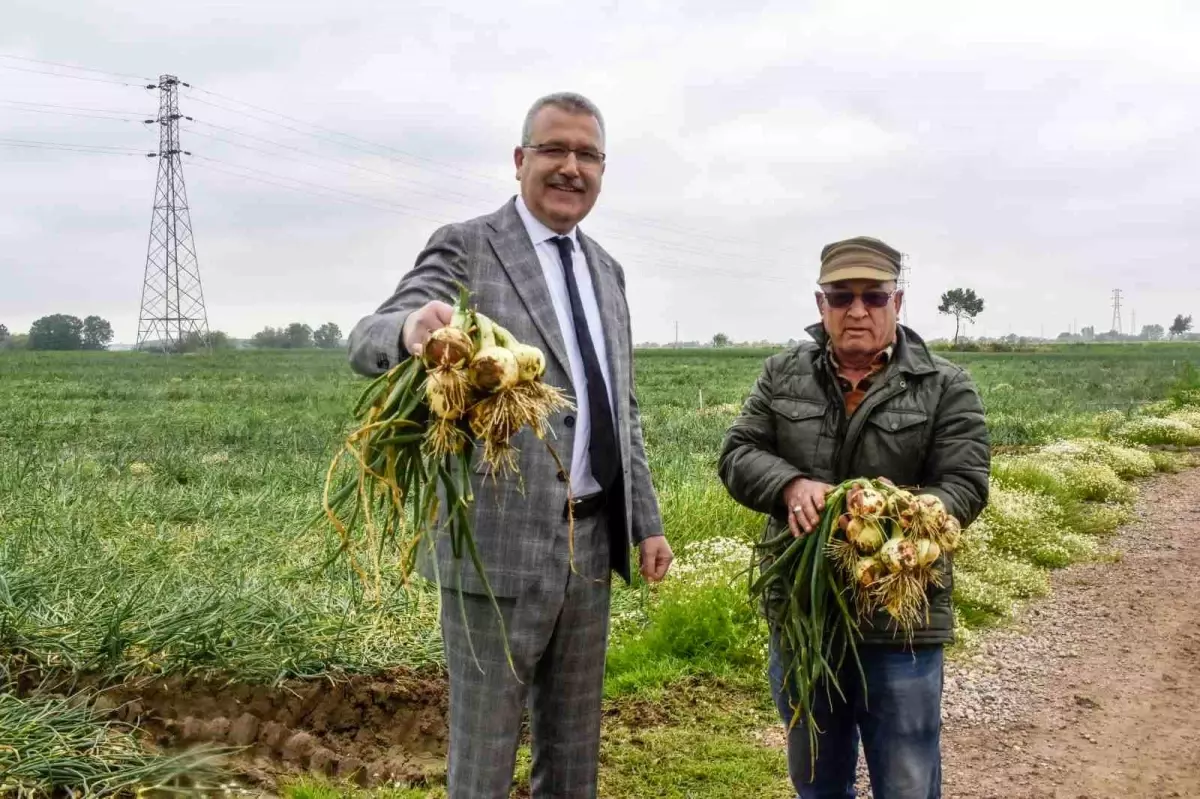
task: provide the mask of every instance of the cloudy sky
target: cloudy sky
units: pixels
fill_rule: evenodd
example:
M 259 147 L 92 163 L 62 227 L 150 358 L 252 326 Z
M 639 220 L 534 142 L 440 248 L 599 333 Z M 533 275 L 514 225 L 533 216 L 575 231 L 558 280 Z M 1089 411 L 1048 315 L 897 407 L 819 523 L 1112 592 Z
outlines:
M 1072 325 L 1110 328 L 1112 289 L 1125 291 L 1124 326 L 1169 322 L 1175 313 L 1200 313 L 1200 16 L 1188 3 L 1010 1 L 998 4 L 859 2 L 618 2 L 169 2 L 4 0 L 0 56 L 0 320 L 16 332 L 47 313 L 101 314 L 111 320 L 121 343 L 135 339 L 156 166 L 157 131 L 142 123 L 158 106 L 144 79 L 170 72 L 193 85 L 181 94 L 187 189 L 211 327 L 239 335 L 295 320 L 350 326 L 384 300 L 436 225 L 494 210 L 516 191 L 510 157 L 525 109 L 539 95 L 564 88 L 588 94 L 607 115 L 609 166 L 600 202 L 583 226 L 625 264 L 637 340 L 704 339 L 722 331 L 737 339 L 788 339 L 813 320 L 811 294 L 821 245 L 854 234 L 878 235 L 910 255 L 910 323 L 930 337 L 953 333 L 953 322 L 936 314 L 939 293 L 955 285 L 975 288 L 988 302 L 975 334 L 1056 334 Z M 115 150 L 102 153 L 27 146 L 31 142 Z M 45 61 L 103 70 L 81 73 Z

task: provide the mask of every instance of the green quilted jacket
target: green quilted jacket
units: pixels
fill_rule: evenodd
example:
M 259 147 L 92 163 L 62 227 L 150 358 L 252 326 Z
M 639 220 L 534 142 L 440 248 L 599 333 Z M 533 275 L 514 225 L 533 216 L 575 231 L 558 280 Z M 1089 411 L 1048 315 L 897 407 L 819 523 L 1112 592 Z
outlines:
M 963 369 L 931 353 L 916 332 L 899 325 L 893 356 L 854 413 L 847 418 L 844 399 L 829 362 L 825 330 L 818 324 L 807 329 L 814 340 L 768 358 L 753 390 L 725 438 L 718 468 L 720 477 L 733 499 L 768 516 L 764 539 L 788 528 L 782 490 L 795 478 L 803 477 L 835 485 L 855 477 L 884 477 L 899 485 L 938 495 L 964 528 L 974 521 L 987 503 L 991 449 L 981 401 L 972 380 Z M 952 604 L 953 560 L 945 555 L 937 565 L 947 575 L 942 587 L 930 587 L 928 620 L 914 629 L 912 644 L 944 644 L 954 641 Z M 866 644 L 903 644 L 906 638 L 883 610 L 859 622 Z M 767 617 L 771 619 L 773 601 L 763 603 Z

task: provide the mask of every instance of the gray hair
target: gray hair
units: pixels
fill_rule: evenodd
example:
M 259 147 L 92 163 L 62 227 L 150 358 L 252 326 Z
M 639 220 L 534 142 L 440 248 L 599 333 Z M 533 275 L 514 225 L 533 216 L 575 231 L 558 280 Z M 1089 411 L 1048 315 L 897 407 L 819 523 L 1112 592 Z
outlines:
M 535 101 L 525 118 L 522 130 L 521 146 L 530 146 L 532 142 L 532 133 L 534 121 L 538 113 L 547 106 L 553 106 L 569 113 L 588 114 L 596 119 L 600 130 L 602 141 L 605 136 L 605 126 L 603 118 L 597 106 L 591 101 L 582 95 L 571 92 L 557 92 L 542 97 Z

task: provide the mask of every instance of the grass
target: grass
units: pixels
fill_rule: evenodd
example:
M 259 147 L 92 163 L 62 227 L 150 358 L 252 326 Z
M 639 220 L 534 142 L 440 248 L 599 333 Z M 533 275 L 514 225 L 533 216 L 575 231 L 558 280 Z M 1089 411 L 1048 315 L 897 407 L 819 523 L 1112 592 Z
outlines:
M 122 794 L 138 788 L 178 788 L 187 785 L 195 787 L 197 780 L 210 776 L 212 772 L 199 754 L 159 757 L 144 750 L 124 726 L 103 720 L 84 703 L 61 698 L 19 699 L 12 694 L 0 692 L 0 730 L 4 731 L 0 749 L 0 795 L 48 796 L 67 779 L 88 795 Z
M 115 680 L 133 676 L 199 673 L 245 682 L 440 663 L 441 653 L 433 598 L 389 582 L 381 605 L 363 603 L 358 583 L 340 562 L 326 568 L 332 537 L 309 525 L 332 448 L 347 429 L 349 406 L 361 386 L 338 352 L 239 352 L 171 358 L 126 353 L 0 354 L 0 654 L 43 669 L 93 673 Z M 764 631 L 740 578 L 763 520 L 730 500 L 715 475 L 719 444 L 769 351 L 647 351 L 638 353 L 638 387 L 652 472 L 677 562 L 667 585 L 616 590 L 606 692 L 612 707 L 667 696 L 687 684 L 736 684 L 742 698 L 645 729 L 613 727 L 605 742 L 605 796 L 723 796 L 748 787 L 771 797 L 781 789 L 782 758 L 739 732 L 773 722 L 763 706 Z M 954 353 L 979 384 L 996 446 L 993 501 L 958 560 L 955 603 L 964 639 L 1009 617 L 1016 604 L 1047 591 L 1047 570 L 1096 553 L 1101 540 L 1127 518 L 1133 479 L 1186 466 L 1185 455 L 1143 447 L 1147 443 L 1180 445 L 1199 435 L 1200 391 L 1176 364 L 1199 359 L 1200 349 L 1186 345 L 1075 347 L 1030 354 Z M 323 796 L 329 785 L 305 782 L 289 788 L 293 796 Z M 1154 440 L 1145 430 L 1177 431 Z

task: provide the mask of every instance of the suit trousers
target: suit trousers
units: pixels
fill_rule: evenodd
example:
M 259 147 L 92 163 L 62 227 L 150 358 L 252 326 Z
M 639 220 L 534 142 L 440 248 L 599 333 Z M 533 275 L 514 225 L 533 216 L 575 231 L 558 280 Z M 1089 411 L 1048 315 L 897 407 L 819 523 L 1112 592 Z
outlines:
M 553 567 L 515 598 L 498 598 L 512 656 L 512 668 L 508 662 L 495 608 L 486 596 L 442 589 L 442 630 L 450 687 L 450 734 L 448 764 L 449 799 L 506 799 L 510 795 L 523 713 L 528 706 L 532 741 L 532 799 L 589 799 L 597 795 L 597 784 L 603 683 L 609 624 L 610 580 L 608 526 L 602 514 L 575 522 L 575 570 L 571 568 L 565 524 L 546 532 L 557 535 Z

